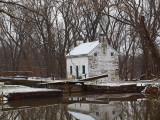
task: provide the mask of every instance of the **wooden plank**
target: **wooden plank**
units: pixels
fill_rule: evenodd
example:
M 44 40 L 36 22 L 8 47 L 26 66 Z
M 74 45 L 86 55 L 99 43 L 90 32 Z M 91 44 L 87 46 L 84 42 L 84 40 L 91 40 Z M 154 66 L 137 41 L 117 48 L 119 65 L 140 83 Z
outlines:
M 91 81 L 96 80 L 102 78 L 108 77 L 108 74 L 103 74 L 105 75 L 102 75 L 91 77 L 83 79 L 77 80 L 80 81 Z
M 50 84 L 66 84 L 67 83 L 67 84 L 76 84 L 79 83 L 83 85 L 85 83 L 80 81 L 58 81 L 58 82 L 55 81 L 55 82 L 53 81 L 53 82 L 45 82 L 45 83 L 42 83 L 42 84 L 50 85 Z M 40 84 L 41 84 L 41 83 Z

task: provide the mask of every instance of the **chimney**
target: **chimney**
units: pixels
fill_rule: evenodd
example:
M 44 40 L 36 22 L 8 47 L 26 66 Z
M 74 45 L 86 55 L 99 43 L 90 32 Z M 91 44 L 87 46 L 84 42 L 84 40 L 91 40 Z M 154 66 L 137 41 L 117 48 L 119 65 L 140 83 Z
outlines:
M 82 37 L 79 37 L 76 42 L 76 46 L 80 45 L 80 44 L 84 43 L 84 41 Z
M 103 53 L 105 54 L 106 53 L 107 43 L 107 42 L 105 34 L 99 34 L 99 42 L 100 42 L 103 49 Z
M 78 46 L 83 43 L 84 43 L 83 40 L 78 40 L 76 44 L 78 45 L 76 46 Z
M 99 42 L 104 42 L 106 39 L 105 34 L 99 34 Z

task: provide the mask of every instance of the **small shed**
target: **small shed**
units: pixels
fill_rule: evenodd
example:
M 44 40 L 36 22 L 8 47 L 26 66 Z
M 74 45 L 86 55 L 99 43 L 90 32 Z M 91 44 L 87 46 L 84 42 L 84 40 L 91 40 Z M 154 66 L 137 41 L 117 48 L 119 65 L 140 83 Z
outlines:
M 108 74 L 108 78 L 105 78 L 105 80 L 110 81 L 118 81 L 119 79 L 118 69 L 119 67 L 119 61 L 118 57 L 119 53 L 103 40 L 99 40 L 101 41 L 87 42 L 89 43 L 83 43 L 76 47 L 67 54 L 66 56 L 67 68 L 66 66 L 67 72 L 67 77 L 68 79 L 73 78 L 81 79 L 85 78 L 92 77 L 104 74 Z

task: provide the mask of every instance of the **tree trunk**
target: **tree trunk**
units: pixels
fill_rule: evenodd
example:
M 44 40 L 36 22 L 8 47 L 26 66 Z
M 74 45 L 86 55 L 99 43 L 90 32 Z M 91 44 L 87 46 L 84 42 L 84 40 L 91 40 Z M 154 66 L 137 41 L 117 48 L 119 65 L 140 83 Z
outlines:
M 159 52 L 157 47 L 155 43 L 154 44 L 154 40 L 152 40 L 148 31 L 146 27 L 144 21 L 145 23 L 145 17 L 143 16 L 141 16 L 140 26 L 141 28 L 140 34 L 143 34 L 144 40 L 144 42 L 146 42 L 148 46 L 150 53 L 151 51 L 151 55 L 152 57 L 154 62 L 155 62 L 158 72 L 159 74 L 160 72 L 160 52 Z

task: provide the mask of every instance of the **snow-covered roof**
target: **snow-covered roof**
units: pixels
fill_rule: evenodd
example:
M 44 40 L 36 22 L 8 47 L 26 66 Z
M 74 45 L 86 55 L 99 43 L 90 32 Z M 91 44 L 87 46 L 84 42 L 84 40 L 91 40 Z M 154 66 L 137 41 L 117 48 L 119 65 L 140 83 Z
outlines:
M 97 41 L 93 42 L 83 43 L 76 47 L 66 55 L 66 57 L 73 56 L 77 56 L 86 55 L 90 53 L 94 48 L 96 48 L 97 45 L 99 45 L 99 41 Z

